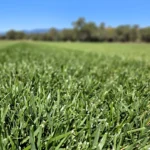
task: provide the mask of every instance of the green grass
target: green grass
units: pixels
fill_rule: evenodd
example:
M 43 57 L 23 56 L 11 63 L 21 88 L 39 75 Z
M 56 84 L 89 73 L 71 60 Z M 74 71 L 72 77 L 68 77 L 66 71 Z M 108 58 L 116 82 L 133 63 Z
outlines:
M 150 59 L 150 44 L 142 43 L 110 43 L 112 44 L 104 43 L 81 43 L 77 42 L 73 43 L 69 42 L 65 43 L 66 42 L 60 42 L 59 44 L 56 42 L 35 42 L 36 45 L 39 44 L 39 46 L 48 47 L 54 47 L 58 49 L 64 48 L 70 50 L 76 50 L 87 52 L 92 52 L 94 53 L 107 55 L 112 56 L 116 55 L 121 57 L 124 59 L 128 59 L 126 58 L 140 60 L 145 61 L 149 61 Z
M 19 42 L 17 41 L 11 41 L 3 40 L 5 41 L 1 40 L 0 41 L 0 49 L 2 49 L 11 45 L 13 45 L 17 43 Z
M 22 149 L 27 150 L 34 149 L 43 150 L 43 149 L 50 150 L 62 150 L 60 149 L 79 150 L 113 150 L 147 150 L 150 146 L 150 127 L 149 123 L 150 119 L 150 67 L 148 59 L 150 53 L 148 44 L 135 45 L 129 44 L 95 44 L 85 43 L 81 44 L 77 43 L 40 43 L 26 42 L 24 43 L 18 43 L 1 49 L 0 54 L 0 131 L 0 149 L 5 150 L 12 149 L 10 150 Z M 136 49 L 145 56 L 140 58 L 140 54 L 136 53 Z M 133 55 L 128 59 L 128 52 Z

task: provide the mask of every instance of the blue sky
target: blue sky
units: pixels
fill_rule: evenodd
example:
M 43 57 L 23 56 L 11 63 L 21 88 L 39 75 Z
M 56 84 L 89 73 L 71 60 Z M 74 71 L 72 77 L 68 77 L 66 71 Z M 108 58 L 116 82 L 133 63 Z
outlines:
M 0 0 L 0 31 L 6 31 L 10 29 L 22 30 L 23 29 L 29 29 L 46 28 L 55 27 L 60 29 L 66 27 L 71 27 L 71 22 L 75 20 L 80 17 L 85 17 L 87 21 L 93 21 L 97 23 L 95 24 L 100 24 L 100 22 L 104 22 L 108 25 L 115 26 L 122 24 L 138 24 L 143 27 L 150 25 L 150 0 Z

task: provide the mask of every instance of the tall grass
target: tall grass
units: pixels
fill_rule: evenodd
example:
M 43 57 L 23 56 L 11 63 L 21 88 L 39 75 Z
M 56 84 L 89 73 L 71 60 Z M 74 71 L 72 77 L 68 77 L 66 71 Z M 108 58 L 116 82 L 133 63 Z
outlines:
M 59 50 L 55 48 L 45 49 L 32 45 L 22 43 L 4 49 L 0 51 L 0 138 L 0 150 L 6 150 L 10 149 L 13 150 L 19 149 L 28 150 L 52 150 L 54 149 L 59 150 L 64 149 L 74 150 L 72 149 L 83 150 L 117 150 L 148 149 L 150 145 L 150 66 L 143 61 L 127 60 L 117 56 L 97 55 L 97 54 L 73 51 L 69 51 L 65 49 Z

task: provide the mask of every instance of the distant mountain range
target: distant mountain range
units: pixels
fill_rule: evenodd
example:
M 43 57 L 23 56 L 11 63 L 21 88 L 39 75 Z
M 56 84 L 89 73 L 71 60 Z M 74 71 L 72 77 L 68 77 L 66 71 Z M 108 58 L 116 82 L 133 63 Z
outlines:
M 51 29 L 35 29 L 31 30 L 20 30 L 27 34 L 32 34 L 30 33 L 34 34 L 38 33 L 36 34 L 40 33 L 39 34 L 41 33 L 45 33 L 49 31 Z M 5 32 L 0 32 L 0 35 L 5 35 L 7 33 Z M 16 29 L 16 31 L 17 31 L 17 30 Z

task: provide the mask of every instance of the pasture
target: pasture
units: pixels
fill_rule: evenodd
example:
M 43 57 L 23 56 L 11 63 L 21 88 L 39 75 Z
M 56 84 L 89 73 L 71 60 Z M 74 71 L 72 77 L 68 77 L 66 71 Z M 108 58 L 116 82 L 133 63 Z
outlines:
M 0 131 L 0 149 L 5 150 L 11 149 L 12 150 L 20 149 L 27 150 L 67 150 L 71 150 L 75 149 L 80 150 L 138 150 L 147 150 L 150 146 L 150 56 L 150 45 L 142 43 L 138 44 L 129 43 L 129 44 L 114 43 L 110 44 L 106 43 L 72 43 L 68 42 L 64 43 L 50 42 L 42 42 L 0 41 Z

